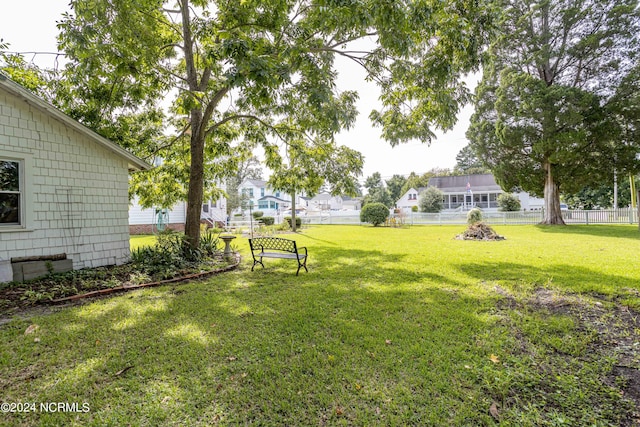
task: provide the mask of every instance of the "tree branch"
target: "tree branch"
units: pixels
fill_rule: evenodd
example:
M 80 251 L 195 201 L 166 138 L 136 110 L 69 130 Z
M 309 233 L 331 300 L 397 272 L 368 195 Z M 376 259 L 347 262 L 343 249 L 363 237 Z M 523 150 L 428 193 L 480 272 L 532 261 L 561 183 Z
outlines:
M 190 123 L 187 123 L 185 126 L 177 136 L 173 137 L 170 141 L 165 144 L 159 146 L 154 150 L 147 156 L 145 156 L 148 160 L 152 157 L 154 157 L 162 150 L 170 147 L 183 137 L 191 127 Z

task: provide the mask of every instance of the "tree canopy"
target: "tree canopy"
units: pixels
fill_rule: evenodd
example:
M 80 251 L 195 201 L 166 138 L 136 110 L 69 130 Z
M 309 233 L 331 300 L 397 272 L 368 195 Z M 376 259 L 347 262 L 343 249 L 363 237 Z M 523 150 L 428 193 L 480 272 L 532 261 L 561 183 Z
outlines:
M 428 186 L 425 190 L 420 193 L 418 200 L 418 205 L 421 212 L 434 213 L 438 213 L 443 209 L 444 205 L 444 193 L 436 187 L 432 186 Z
M 363 201 L 363 206 L 372 203 L 380 203 L 384 205 L 388 208 L 393 207 L 395 200 L 392 200 L 390 192 L 386 187 L 379 172 L 375 172 L 370 176 L 366 178 L 364 185 L 368 192 Z
M 74 117 L 143 157 L 165 159 L 161 166 L 148 173 L 136 176 L 134 184 L 144 206 L 156 203 L 168 204 L 176 199 L 187 198 L 186 233 L 192 245 L 199 240 L 199 217 L 203 195 L 216 196 L 216 183 L 259 145 L 263 149 L 267 164 L 284 166 L 288 144 L 306 144 L 305 153 L 328 158 L 341 154 L 332 136 L 354 123 L 356 92 L 337 90 L 334 58 L 339 55 L 359 64 L 382 90 L 381 108 L 370 113 L 371 121 L 381 128 L 382 136 L 393 145 L 413 139 L 430 142 L 435 129 L 448 129 L 455 123 L 456 115 L 470 95 L 461 77 L 475 68 L 491 17 L 482 1 L 461 0 L 452 2 L 366 0 L 362 1 L 310 0 L 246 0 L 229 2 L 217 0 L 180 0 L 171 3 L 160 0 L 71 0 L 72 11 L 60 21 L 60 46 L 68 56 L 59 104 Z M 339 176 L 340 167 L 326 167 L 328 181 Z
M 402 189 L 407 180 L 404 176 L 395 174 L 389 179 L 384 182 L 386 182 L 386 186 L 389 192 L 391 200 L 395 203 L 403 194 Z
M 456 164 L 453 173 L 457 175 L 470 174 L 484 174 L 491 173 L 490 169 L 485 166 L 480 158 L 479 158 L 472 145 L 469 144 L 462 149 L 456 156 Z
M 560 189 L 571 192 L 613 175 L 614 171 L 634 171 L 639 167 L 635 156 L 640 140 L 623 139 L 619 119 L 627 101 L 615 96 L 637 63 L 640 23 L 637 1 L 632 0 L 500 0 L 495 3 L 501 12 L 500 31 L 491 44 L 486 54 L 483 79 L 476 92 L 476 109 L 467 135 L 475 151 L 507 192 L 517 188 L 545 197 L 545 224 L 563 224 L 559 200 Z

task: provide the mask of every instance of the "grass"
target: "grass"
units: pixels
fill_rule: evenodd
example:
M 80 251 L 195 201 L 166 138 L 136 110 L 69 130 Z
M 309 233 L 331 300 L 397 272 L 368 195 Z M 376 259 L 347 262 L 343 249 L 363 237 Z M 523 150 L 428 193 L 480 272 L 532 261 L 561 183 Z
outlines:
M 145 246 L 151 246 L 155 244 L 157 239 L 155 235 L 132 235 L 130 238 L 130 248 L 132 251 Z
M 640 233 L 633 226 L 573 226 L 561 228 L 525 226 L 495 227 L 508 240 L 499 242 L 476 242 L 452 240 L 464 227 L 414 227 L 406 229 L 340 226 L 306 228 L 302 234 L 286 236 L 309 248 L 309 272 L 295 276 L 295 261 L 265 259 L 266 268 L 250 272 L 251 260 L 244 238 L 233 241 L 246 258 L 240 269 L 205 281 L 148 289 L 27 318 L 18 318 L 0 327 L 0 385 L 2 402 L 75 402 L 89 405 L 88 412 L 4 413 L 0 425 L 438 425 L 630 425 L 637 409 L 629 398 L 630 377 L 619 374 L 640 367 L 636 352 L 623 349 L 640 341 L 640 327 L 633 315 L 640 306 L 640 269 L 636 260 L 640 249 Z M 25 333 L 30 325 L 38 325 L 34 332 Z

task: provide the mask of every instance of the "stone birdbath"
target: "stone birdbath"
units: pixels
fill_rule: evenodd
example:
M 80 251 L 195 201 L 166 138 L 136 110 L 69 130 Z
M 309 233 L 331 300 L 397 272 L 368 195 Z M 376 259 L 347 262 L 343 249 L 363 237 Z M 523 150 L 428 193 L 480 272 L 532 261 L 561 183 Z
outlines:
M 228 260 L 232 257 L 232 253 L 231 249 L 230 244 L 231 241 L 236 238 L 236 236 L 230 235 L 221 235 L 220 238 L 224 241 L 225 245 L 224 252 L 224 258 Z

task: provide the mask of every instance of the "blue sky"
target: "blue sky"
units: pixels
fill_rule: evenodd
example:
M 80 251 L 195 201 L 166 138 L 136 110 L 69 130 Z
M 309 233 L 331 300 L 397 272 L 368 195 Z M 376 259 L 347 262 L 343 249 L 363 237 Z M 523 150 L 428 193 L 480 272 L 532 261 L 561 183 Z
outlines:
M 344 90 L 357 90 L 361 96 L 358 102 L 359 115 L 356 125 L 347 132 L 338 135 L 339 142 L 363 153 L 365 160 L 363 179 L 375 172 L 380 172 L 384 179 L 396 174 L 406 175 L 412 172 L 423 173 L 435 167 L 453 168 L 456 155 L 468 143 L 465 134 L 473 109 L 469 105 L 458 115 L 458 123 L 453 130 L 445 134 L 436 131 L 437 140 L 429 146 L 415 141 L 392 148 L 389 144 L 380 138 L 380 129 L 372 127 L 368 117 L 370 111 L 378 104 L 378 91 L 374 84 L 365 82 L 363 72 L 360 68 L 345 61 L 339 63 L 339 89 Z M 28 52 L 56 52 L 56 23 L 64 12 L 68 10 L 68 0 L 22 0 L 3 3 L 3 12 L 0 16 L 0 38 L 9 43 L 11 51 Z M 33 59 L 41 66 L 53 66 L 55 55 L 37 55 L 27 54 L 27 59 Z M 479 77 L 474 76 L 467 81 L 474 86 Z

